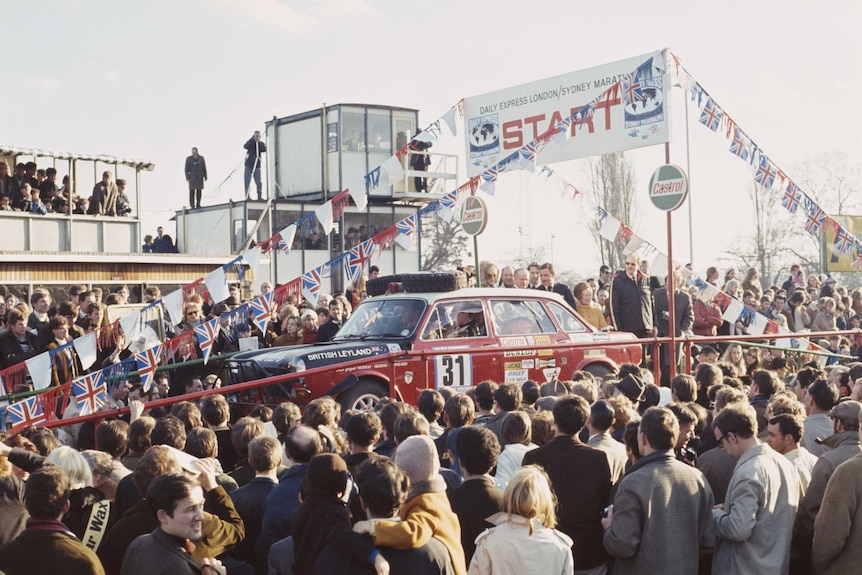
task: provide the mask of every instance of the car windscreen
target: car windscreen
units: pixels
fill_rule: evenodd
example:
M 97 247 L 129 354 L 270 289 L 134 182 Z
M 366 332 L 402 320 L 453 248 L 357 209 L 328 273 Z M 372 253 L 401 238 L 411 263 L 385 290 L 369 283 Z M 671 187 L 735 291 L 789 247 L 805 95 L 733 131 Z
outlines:
M 359 339 L 383 337 L 409 337 L 414 333 L 424 313 L 426 305 L 423 300 L 397 299 L 388 299 L 382 298 L 367 300 L 357 307 L 338 333 L 335 339 Z

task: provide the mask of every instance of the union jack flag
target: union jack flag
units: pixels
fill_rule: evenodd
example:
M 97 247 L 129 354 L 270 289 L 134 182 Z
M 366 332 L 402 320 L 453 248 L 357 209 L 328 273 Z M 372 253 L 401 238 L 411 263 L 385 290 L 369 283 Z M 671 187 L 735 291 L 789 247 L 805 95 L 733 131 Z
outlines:
M 44 423 L 48 420 L 47 419 L 37 396 L 33 396 L 11 405 L 6 408 L 8 414 L 13 428 L 21 426 L 27 427 Z
M 747 160 L 749 155 L 749 150 L 741 131 L 739 128 L 735 128 L 734 131 L 733 139 L 730 146 L 730 152 L 744 160 Z
M 73 392 L 75 396 L 78 409 L 79 415 L 88 415 L 96 412 L 104 405 L 106 398 L 106 386 L 103 380 L 102 372 L 101 371 L 73 380 L 72 385 Z
M 856 243 L 854 236 L 842 226 L 841 226 L 836 234 L 834 242 L 835 249 L 842 254 L 846 254 L 850 252 Z
M 719 128 L 723 116 L 723 112 L 711 98 L 708 98 L 698 121 L 714 132 Z
M 396 228 L 399 234 L 410 236 L 416 231 L 416 216 L 417 215 L 413 214 L 396 223 Z
M 805 227 L 806 232 L 814 236 L 819 235 L 826 220 L 826 213 L 815 203 L 807 198 L 804 199 L 807 216 Z
M 795 183 L 791 182 L 788 183 L 782 200 L 782 206 L 786 208 L 791 214 L 795 214 L 801 202 L 802 198 L 801 193 Z
M 535 142 L 530 142 L 525 145 L 519 150 L 521 159 L 531 162 L 534 162 L 536 159 L 536 146 Z
M 494 165 L 489 167 L 486 171 L 481 174 L 482 179 L 486 182 L 496 182 L 498 175 L 498 165 Z
M 266 332 L 266 327 L 272 315 L 274 308 L 272 304 L 272 291 L 271 291 L 254 299 L 249 302 L 254 324 L 263 332 Z
M 219 318 L 216 317 L 194 328 L 194 331 L 198 339 L 199 346 L 203 354 L 204 365 L 207 363 L 211 350 L 218 336 L 219 327 L 218 324 Z
M 626 104 L 643 101 L 644 97 L 642 91 L 642 86 L 639 80 L 639 74 L 635 73 L 625 74 L 623 78 L 623 91 Z
M 754 179 L 757 184 L 767 188 L 772 188 L 777 174 L 776 170 L 767 156 L 761 155 L 760 161 Z
M 291 246 L 279 233 L 278 236 L 277 249 L 282 251 L 286 254 L 290 253 Z
M 321 289 L 322 269 L 319 267 L 305 273 L 301 276 L 302 286 L 302 293 L 312 304 L 316 305 L 319 293 Z
M 374 241 L 370 239 L 361 243 L 353 248 L 348 252 L 348 256 L 345 261 L 349 278 L 355 282 L 360 278 L 364 269 L 374 253 Z M 415 220 L 415 215 L 412 216 Z
M 440 206 L 445 208 L 454 209 L 457 202 L 457 191 L 452 191 L 439 199 Z
M 153 383 L 156 370 L 159 364 L 162 349 L 162 345 L 160 344 L 147 350 L 140 354 L 135 354 L 138 371 L 141 382 L 143 386 L 144 392 L 148 392 Z

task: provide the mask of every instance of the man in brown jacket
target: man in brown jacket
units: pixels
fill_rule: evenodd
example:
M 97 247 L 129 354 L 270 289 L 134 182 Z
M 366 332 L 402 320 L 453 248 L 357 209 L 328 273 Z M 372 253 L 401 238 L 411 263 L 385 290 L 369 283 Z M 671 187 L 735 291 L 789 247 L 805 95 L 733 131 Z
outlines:
M 862 486 L 862 454 L 858 454 L 837 467 L 829 480 L 814 526 L 813 559 L 816 571 L 822 575 L 841 574 L 854 572 L 862 562 Z M 862 429 L 860 429 L 860 440 L 862 440 Z

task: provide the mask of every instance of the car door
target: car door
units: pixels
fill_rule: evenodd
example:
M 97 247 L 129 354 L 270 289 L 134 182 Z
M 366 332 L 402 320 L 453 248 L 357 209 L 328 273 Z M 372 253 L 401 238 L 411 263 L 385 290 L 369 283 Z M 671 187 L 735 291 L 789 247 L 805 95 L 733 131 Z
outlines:
M 480 382 L 489 379 L 499 383 L 502 374 L 498 344 L 488 326 L 485 302 L 481 299 L 448 299 L 435 302 L 417 339 L 415 349 L 429 352 L 425 359 L 427 388 L 437 389 L 448 388 L 456 392 L 464 392 Z
M 491 317 L 495 332 L 501 348 L 503 374 L 501 382 L 522 384 L 529 379 L 541 383 L 557 378 L 561 370 L 567 367 L 570 359 L 566 354 L 567 336 L 559 333 L 550 316 L 539 299 L 533 297 L 513 298 L 490 299 Z

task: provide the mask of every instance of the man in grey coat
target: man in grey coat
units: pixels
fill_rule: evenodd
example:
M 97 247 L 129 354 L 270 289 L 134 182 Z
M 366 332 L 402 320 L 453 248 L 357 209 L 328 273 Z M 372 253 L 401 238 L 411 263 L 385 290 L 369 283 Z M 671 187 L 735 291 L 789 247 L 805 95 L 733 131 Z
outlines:
M 729 485 L 725 504 L 717 505 L 713 512 L 718 538 L 713 561 L 712 575 L 736 575 L 744 573 L 784 573 L 788 571 L 793 522 L 799 502 L 800 490 L 797 474 L 788 460 L 758 440 L 756 415 L 753 407 L 739 402 L 726 406 L 714 420 L 713 429 L 717 442 L 737 463 Z
M 638 446 L 643 457 L 634 464 L 619 484 L 614 503 L 602 523 L 604 530 L 603 546 L 615 559 L 614 575 L 657 573 L 697 573 L 700 554 L 712 550 L 715 540 L 715 525 L 712 518 L 713 494 L 703 475 L 695 469 L 676 460 L 673 450 L 679 434 L 679 422 L 669 409 L 654 406 L 645 412 L 638 430 Z
M 204 157 L 200 155 L 197 148 L 193 146 L 191 155 L 185 159 L 185 176 L 189 186 L 189 194 L 190 208 L 201 208 L 201 195 L 204 187 L 204 183 L 207 178 L 207 171 Z

